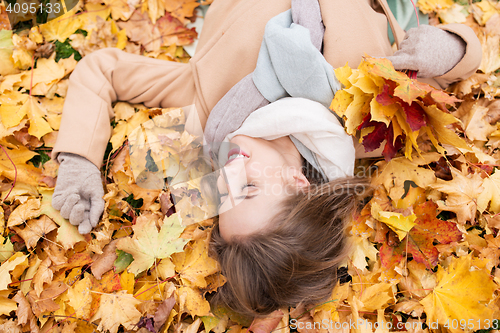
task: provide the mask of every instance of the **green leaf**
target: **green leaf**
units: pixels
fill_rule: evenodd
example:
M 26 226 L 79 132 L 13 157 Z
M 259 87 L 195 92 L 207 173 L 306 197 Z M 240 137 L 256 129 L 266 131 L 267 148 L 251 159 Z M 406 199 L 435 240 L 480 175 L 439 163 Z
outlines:
M 114 268 L 116 273 L 119 273 L 125 270 L 131 263 L 134 260 L 132 255 L 124 251 L 120 250 L 116 250 L 117 256 L 117 258 L 114 263 Z
M 42 166 L 48 161 L 50 160 L 50 156 L 47 154 L 43 148 L 45 147 L 43 146 L 39 148 L 34 150 L 39 153 L 29 160 L 34 166 L 38 168 Z
M 61 59 L 69 58 L 73 53 L 74 55 L 74 59 L 78 61 L 82 58 L 81 54 L 79 52 L 72 48 L 72 47 L 69 43 L 69 39 L 66 39 L 64 43 L 57 41 L 55 43 L 56 56 L 55 61 L 57 62 Z

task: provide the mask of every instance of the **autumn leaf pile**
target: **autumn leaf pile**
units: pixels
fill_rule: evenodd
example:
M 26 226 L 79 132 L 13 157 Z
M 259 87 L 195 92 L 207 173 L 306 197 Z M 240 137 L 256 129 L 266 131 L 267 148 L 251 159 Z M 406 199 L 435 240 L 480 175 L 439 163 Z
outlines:
M 338 283 L 328 302 L 281 310 L 264 319 L 253 321 L 223 308 L 211 308 L 208 300 L 225 281 L 207 250 L 213 220 L 189 224 L 173 210 L 169 189 L 151 190 L 137 185 L 127 139 L 136 127 L 153 117 L 182 118 L 182 109 L 161 110 L 120 102 L 115 104 L 114 130 L 102 168 L 106 188 L 104 217 L 91 234 L 83 236 L 50 205 L 59 166 L 48 158 L 57 136 L 70 73 L 81 58 L 99 48 L 112 47 L 158 59 L 185 62 L 190 58 L 183 48 L 197 38 L 196 30 L 185 28 L 199 2 L 193 0 L 143 1 L 106 0 L 81 2 L 61 18 L 27 30 L 19 28 L 22 21 L 37 18 L 27 16 L 9 24 L 3 8 L 0 17 L 0 169 L 2 200 L 0 208 L 0 332 L 217 332 L 270 332 L 274 330 L 290 332 L 290 322 L 299 332 L 356 331 L 377 332 L 397 331 L 396 324 L 406 324 L 409 331 L 474 331 L 491 328 L 499 318 L 500 254 L 500 150 L 500 5 L 493 1 L 419 0 L 420 11 L 430 14 L 431 23 L 465 23 L 474 29 L 483 46 L 483 59 L 477 74 L 448 88 L 451 95 L 409 79 L 406 75 L 393 71 L 387 62 L 367 57 L 358 69 L 340 68 L 335 71 L 345 88 L 335 96 L 331 108 L 346 120 L 346 132 L 358 136 L 367 151 L 383 147 L 385 158 L 359 160 L 356 173 L 370 177 L 374 190 L 348 229 L 354 250 L 345 265 L 351 278 Z M 181 133 L 174 140 L 178 147 L 187 147 L 192 140 Z M 201 214 L 193 202 L 182 202 Z

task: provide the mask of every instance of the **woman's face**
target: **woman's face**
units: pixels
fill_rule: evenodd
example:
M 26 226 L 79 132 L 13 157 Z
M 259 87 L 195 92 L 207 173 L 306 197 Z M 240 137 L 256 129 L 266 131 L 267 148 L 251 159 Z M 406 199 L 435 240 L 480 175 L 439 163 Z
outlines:
M 307 186 L 309 182 L 301 172 L 302 163 L 300 154 L 291 140 L 288 136 L 272 140 L 268 140 L 238 135 L 229 141 L 240 148 L 229 150 L 229 159 L 222 171 L 217 181 L 217 187 L 221 197 L 221 204 L 219 208 L 219 227 L 222 237 L 227 241 L 234 236 L 244 236 L 265 228 L 270 220 L 278 211 L 280 202 L 287 196 L 294 194 L 298 187 Z

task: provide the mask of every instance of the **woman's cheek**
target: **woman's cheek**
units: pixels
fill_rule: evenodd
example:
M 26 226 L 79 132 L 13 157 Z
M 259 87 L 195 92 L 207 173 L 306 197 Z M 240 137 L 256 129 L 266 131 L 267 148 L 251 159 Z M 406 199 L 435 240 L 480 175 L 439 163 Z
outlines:
M 252 181 L 257 179 L 261 179 L 263 175 L 263 167 L 261 163 L 259 162 L 250 162 L 252 163 L 248 163 L 246 168 L 247 178 L 248 181 Z

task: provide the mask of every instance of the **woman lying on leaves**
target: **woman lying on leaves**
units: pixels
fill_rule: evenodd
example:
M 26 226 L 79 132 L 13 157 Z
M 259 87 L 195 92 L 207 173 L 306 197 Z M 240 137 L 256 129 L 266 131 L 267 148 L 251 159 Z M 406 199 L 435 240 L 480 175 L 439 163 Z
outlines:
M 364 55 L 389 58 L 396 68 L 418 71 L 420 79 L 438 88 L 446 88 L 452 81 L 465 79 L 476 71 L 481 59 L 481 47 L 473 31 L 464 25 L 454 24 L 439 27 L 423 26 L 409 30 L 405 37 L 388 8 L 386 0 L 291 0 L 254 0 L 215 0 L 208 12 L 195 56 L 186 64 L 163 61 L 126 53 L 116 49 L 102 49 L 82 59 L 71 76 L 60 131 L 52 156 L 61 163 L 52 205 L 83 233 L 89 233 L 98 222 L 104 207 L 100 167 L 110 134 L 110 119 L 114 116 L 111 104 L 118 100 L 144 104 L 149 107 L 174 107 L 194 104 L 203 125 L 205 138 L 215 152 L 219 151 L 217 142 L 228 141 L 240 147 L 235 151 L 221 153 L 228 161 L 225 166 L 227 178 L 239 173 L 238 167 L 245 169 L 246 179 L 227 188 L 223 181 L 217 183 L 223 200 L 218 220 L 212 234 L 212 248 L 216 254 L 227 282 L 218 292 L 217 297 L 236 311 L 253 316 L 267 314 L 281 307 L 315 303 L 329 297 L 336 280 L 337 267 L 347 258 L 348 246 L 344 232 L 345 223 L 355 210 L 357 198 L 364 182 L 352 177 L 356 154 L 352 138 L 347 135 L 338 120 L 327 108 L 339 86 L 332 69 L 346 64 L 356 68 Z M 387 34 L 388 21 L 400 49 L 394 55 Z M 241 199 L 237 205 L 228 210 L 228 196 Z

